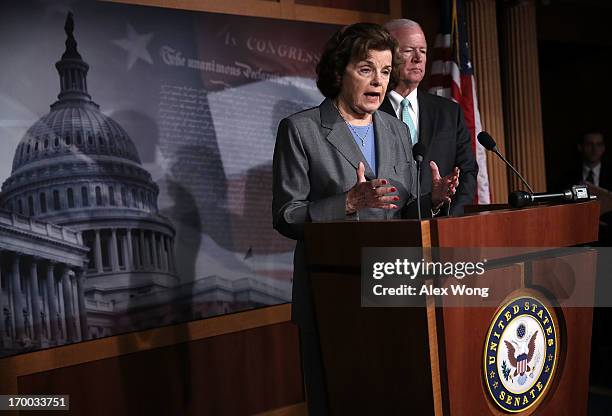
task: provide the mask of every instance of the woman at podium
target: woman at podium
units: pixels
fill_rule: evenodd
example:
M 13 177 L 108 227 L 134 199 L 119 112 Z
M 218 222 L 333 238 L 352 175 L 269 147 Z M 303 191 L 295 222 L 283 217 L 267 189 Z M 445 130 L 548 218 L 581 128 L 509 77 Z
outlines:
M 326 44 L 317 69 L 317 86 L 325 98 L 319 106 L 296 113 L 282 120 L 278 129 L 273 160 L 273 227 L 286 237 L 298 240 L 294 258 L 294 270 L 292 316 L 300 328 L 301 346 L 306 388 L 310 414 L 323 415 L 328 413 L 322 365 L 308 276 L 304 269 L 303 232 L 305 221 L 376 220 L 416 217 L 416 168 L 407 126 L 398 119 L 378 110 L 385 97 L 386 91 L 396 83 L 401 59 L 396 41 L 382 26 L 368 23 L 358 23 L 340 29 Z M 421 198 L 422 211 L 427 212 L 449 200 L 458 185 L 458 173 L 441 178 L 436 167 L 432 166 L 432 193 Z

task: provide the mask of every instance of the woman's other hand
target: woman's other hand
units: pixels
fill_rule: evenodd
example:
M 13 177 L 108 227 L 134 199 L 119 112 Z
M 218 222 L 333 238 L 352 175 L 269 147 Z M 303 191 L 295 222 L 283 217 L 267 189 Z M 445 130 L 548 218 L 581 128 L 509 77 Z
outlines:
M 434 210 L 438 209 L 445 203 L 450 203 L 452 195 L 454 195 L 459 184 L 459 177 L 460 171 L 458 167 L 454 168 L 452 173 L 441 178 L 437 164 L 433 161 L 430 161 L 430 166 L 432 177 L 432 191 L 431 195 L 432 201 L 432 206 Z
M 400 198 L 396 195 L 388 195 L 397 191 L 396 187 L 386 186 L 389 182 L 385 179 L 374 179 L 368 182 L 365 177 L 365 166 L 363 162 L 360 162 L 356 171 L 357 177 L 357 182 L 354 187 L 348 191 L 346 201 L 346 214 L 352 214 L 364 208 L 377 208 L 390 210 L 398 208 L 393 202 L 398 202 Z

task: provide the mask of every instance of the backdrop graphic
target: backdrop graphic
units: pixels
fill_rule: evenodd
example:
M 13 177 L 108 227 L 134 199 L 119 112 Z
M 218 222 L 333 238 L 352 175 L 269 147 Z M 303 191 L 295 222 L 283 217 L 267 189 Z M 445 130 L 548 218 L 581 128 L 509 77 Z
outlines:
M 291 300 L 292 252 L 295 244 L 273 231 L 271 221 L 271 164 L 276 128 L 281 117 L 318 104 L 323 100 L 314 83 L 314 70 L 324 43 L 335 30 L 336 26 L 85 1 L 4 2 L 0 7 L 0 58 L 4 65 L 0 75 L 0 218 L 1 325 L 0 350 L 2 355 L 262 306 L 286 302 Z

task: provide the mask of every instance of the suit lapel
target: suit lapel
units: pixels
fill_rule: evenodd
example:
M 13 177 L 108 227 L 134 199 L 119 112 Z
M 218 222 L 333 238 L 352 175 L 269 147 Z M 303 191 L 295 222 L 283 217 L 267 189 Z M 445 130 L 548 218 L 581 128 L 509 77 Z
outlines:
M 337 110 L 330 99 L 325 99 L 320 106 L 321 123 L 322 127 L 330 130 L 325 139 L 340 153 L 347 159 L 356 170 L 360 161 L 364 163 L 366 169 L 364 174 L 368 180 L 374 179 L 376 177 L 356 143 L 354 138 L 345 122 L 340 116 Z
M 610 188 L 610 180 L 607 169 L 606 170 L 607 165 L 602 162 L 600 169 L 599 185 L 603 188 L 608 190 L 612 190 Z
M 375 132 L 376 148 L 376 164 L 378 168 L 378 178 L 386 178 L 390 176 L 390 166 L 389 161 L 393 159 L 390 136 L 393 135 L 391 130 L 378 111 L 376 111 L 373 116 Z
M 428 152 L 435 134 L 437 114 L 435 107 L 432 106 L 427 93 L 418 90 L 417 95 L 419 106 L 419 141 L 424 145 Z
M 389 114 L 394 117 L 397 117 L 397 115 L 390 100 L 389 95 L 387 94 L 384 99 L 380 107 L 379 108 L 380 111 L 383 111 Z

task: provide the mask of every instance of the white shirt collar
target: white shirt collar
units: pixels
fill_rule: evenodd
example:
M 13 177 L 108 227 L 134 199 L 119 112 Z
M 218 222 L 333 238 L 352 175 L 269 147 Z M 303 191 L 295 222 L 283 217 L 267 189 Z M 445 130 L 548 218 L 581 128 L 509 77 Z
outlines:
M 594 166 L 595 167 L 590 167 L 585 164 L 583 164 L 582 175 L 583 180 L 584 180 L 588 177 L 589 171 L 593 170 L 594 185 L 599 186 L 599 182 L 601 167 L 601 162 Z
M 401 119 L 401 103 L 404 99 L 404 97 L 398 93 L 394 89 L 388 95 L 397 117 Z M 418 123 L 419 108 L 418 103 L 418 98 L 417 96 L 418 92 L 418 88 L 415 88 L 407 97 L 410 103 L 416 119 L 415 121 Z

